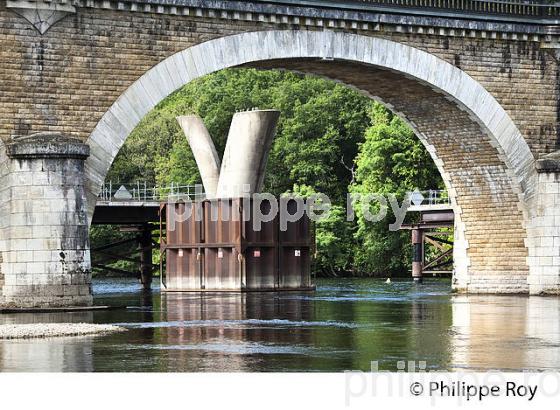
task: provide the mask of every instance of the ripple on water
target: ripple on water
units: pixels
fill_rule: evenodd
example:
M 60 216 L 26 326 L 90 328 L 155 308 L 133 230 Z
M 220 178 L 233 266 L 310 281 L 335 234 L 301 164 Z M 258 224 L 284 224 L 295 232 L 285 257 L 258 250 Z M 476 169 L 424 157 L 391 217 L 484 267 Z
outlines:
M 224 354 L 247 355 L 293 355 L 320 356 L 336 354 L 339 355 L 353 352 L 349 351 L 337 350 L 298 345 L 283 345 L 266 343 L 248 342 L 249 341 L 241 342 L 235 341 L 231 343 L 215 343 L 209 342 L 203 343 L 183 344 L 179 345 L 175 344 L 166 345 L 160 344 L 153 344 L 131 345 L 126 347 L 127 350 L 139 350 L 186 351 L 200 351 Z
M 177 321 L 155 322 L 123 323 L 119 323 L 114 325 L 130 328 L 159 328 L 182 327 L 213 327 L 236 328 L 262 328 L 267 327 L 284 328 L 321 327 L 344 328 L 353 329 L 365 326 L 363 325 L 352 323 L 333 321 L 296 321 L 280 319 L 273 319 L 269 320 L 259 319 L 245 319 L 243 320 L 199 320 Z

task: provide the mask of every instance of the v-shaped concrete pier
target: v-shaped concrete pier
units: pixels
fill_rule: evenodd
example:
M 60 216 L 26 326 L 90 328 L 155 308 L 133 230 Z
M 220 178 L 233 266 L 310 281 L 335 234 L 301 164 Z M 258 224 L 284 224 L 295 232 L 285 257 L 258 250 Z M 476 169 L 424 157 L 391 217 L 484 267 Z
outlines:
M 221 165 L 215 146 L 210 135 L 201 118 L 197 116 L 182 116 L 177 118 L 187 138 L 200 171 L 207 198 L 228 198 L 245 197 L 262 190 L 268 157 L 276 131 L 276 127 L 281 113 L 276 110 L 256 110 L 236 113 L 233 117 Z

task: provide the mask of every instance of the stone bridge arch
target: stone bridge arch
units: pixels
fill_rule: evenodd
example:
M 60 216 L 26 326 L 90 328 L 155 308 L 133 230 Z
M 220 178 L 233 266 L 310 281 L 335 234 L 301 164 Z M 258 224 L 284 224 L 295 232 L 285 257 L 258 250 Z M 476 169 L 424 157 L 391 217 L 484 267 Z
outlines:
M 87 140 L 92 153 L 86 162 L 86 179 L 90 219 L 98 193 L 112 162 L 128 136 L 143 117 L 158 103 L 180 87 L 197 78 L 226 68 L 244 66 L 286 69 L 315 74 L 339 81 L 381 101 L 409 123 L 430 152 L 443 177 L 451 196 L 456 215 L 456 234 L 454 287 L 461 291 L 481 292 L 520 293 L 528 291 L 527 226 L 530 219 L 528 203 L 534 199 L 537 177 L 534 168 L 534 158 L 525 140 L 509 115 L 485 88 L 462 70 L 429 53 L 398 42 L 379 38 L 332 31 L 288 31 L 251 32 L 223 37 L 193 46 L 166 58 L 139 78 L 120 96 L 103 116 Z

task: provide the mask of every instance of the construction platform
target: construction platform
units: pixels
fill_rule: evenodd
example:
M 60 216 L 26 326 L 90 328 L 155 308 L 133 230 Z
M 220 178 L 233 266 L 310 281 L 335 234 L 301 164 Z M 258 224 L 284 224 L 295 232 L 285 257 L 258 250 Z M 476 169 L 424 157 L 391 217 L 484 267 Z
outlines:
M 242 292 L 261 291 L 314 290 L 311 280 L 311 262 L 314 251 L 314 240 L 310 221 L 306 216 L 295 222 L 289 222 L 285 231 L 281 230 L 278 216 L 268 222 L 263 222 L 261 231 L 254 229 L 252 220 L 249 214 L 253 204 L 250 200 L 236 199 L 217 199 L 173 204 L 162 204 L 161 249 L 161 270 L 162 290 L 167 292 L 180 291 L 229 291 Z M 178 215 L 192 215 L 182 222 L 170 223 L 174 212 Z M 261 210 L 264 215 L 268 214 L 270 205 L 262 201 Z M 168 223 L 163 227 L 163 216 Z

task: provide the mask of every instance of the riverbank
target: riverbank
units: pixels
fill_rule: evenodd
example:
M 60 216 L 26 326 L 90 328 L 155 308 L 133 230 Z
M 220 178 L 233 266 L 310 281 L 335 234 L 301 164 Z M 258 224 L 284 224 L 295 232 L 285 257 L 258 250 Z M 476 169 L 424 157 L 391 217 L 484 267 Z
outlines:
M 67 336 L 78 336 L 103 334 L 126 331 L 127 329 L 119 326 L 81 323 L 36 323 L 32 324 L 8 324 L 0 325 L 0 339 L 17 339 L 40 338 L 58 337 Z

